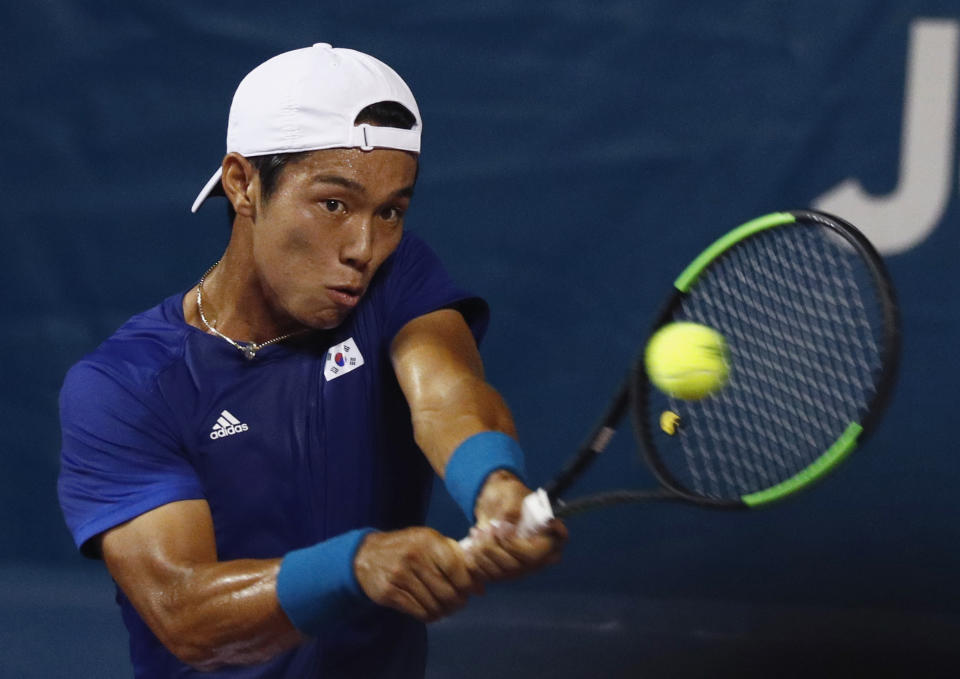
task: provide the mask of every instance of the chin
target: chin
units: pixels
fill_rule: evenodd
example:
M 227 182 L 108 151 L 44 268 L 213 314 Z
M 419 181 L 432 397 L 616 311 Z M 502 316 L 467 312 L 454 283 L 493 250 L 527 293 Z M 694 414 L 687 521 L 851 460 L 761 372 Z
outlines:
M 349 312 L 343 313 L 333 310 L 327 310 L 318 314 L 308 315 L 304 318 L 298 318 L 298 321 L 304 325 L 314 330 L 331 330 L 340 326 L 346 319 L 349 315 Z

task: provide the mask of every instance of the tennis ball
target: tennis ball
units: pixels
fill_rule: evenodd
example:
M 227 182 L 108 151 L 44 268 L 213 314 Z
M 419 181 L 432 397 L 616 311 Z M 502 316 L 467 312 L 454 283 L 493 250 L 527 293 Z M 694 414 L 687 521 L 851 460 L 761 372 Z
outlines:
M 659 389 L 672 397 L 688 400 L 699 400 L 725 385 L 728 374 L 728 353 L 725 340 L 719 332 L 707 326 L 691 322 L 676 322 L 664 326 L 655 332 L 646 346 L 644 355 L 645 367 L 650 380 Z

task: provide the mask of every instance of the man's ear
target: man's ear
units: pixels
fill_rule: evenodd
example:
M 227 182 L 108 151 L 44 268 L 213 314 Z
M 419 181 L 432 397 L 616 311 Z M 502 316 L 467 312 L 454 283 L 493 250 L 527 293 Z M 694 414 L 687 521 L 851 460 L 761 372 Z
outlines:
M 259 175 L 250 161 L 243 156 L 235 152 L 226 154 L 222 162 L 222 176 L 221 180 L 224 192 L 227 198 L 231 203 L 237 215 L 251 218 L 255 217 L 259 196 Z

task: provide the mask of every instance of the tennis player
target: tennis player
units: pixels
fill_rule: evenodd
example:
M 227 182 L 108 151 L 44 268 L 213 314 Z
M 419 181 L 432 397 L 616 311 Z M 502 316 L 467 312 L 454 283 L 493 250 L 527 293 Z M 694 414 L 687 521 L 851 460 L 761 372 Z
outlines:
M 205 677 L 417 677 L 425 672 L 426 623 L 453 613 L 490 582 L 524 575 L 558 559 L 567 533 L 556 521 L 543 536 L 521 537 L 513 530 L 527 489 L 511 416 L 501 397 L 485 381 L 477 346 L 489 319 L 485 302 L 456 286 L 427 244 L 402 228 L 416 183 L 422 128 L 418 106 L 405 82 L 385 64 L 363 53 L 320 44 L 275 56 L 248 74 L 235 93 L 229 116 L 226 156 L 193 205 L 193 212 L 212 194 L 228 199 L 233 228 L 225 251 L 193 287 L 134 317 L 68 372 L 61 394 L 62 448 L 59 494 L 67 525 L 84 555 L 102 558 L 115 581 L 137 678 Z M 438 474 L 475 527 L 470 550 L 423 526 L 433 473 Z

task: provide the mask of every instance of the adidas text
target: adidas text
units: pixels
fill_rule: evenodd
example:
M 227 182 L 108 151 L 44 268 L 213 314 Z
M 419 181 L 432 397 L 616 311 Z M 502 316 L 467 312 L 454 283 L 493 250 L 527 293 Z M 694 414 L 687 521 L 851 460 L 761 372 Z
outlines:
M 218 439 L 238 433 L 248 431 L 248 425 L 244 423 L 245 424 L 232 425 L 222 428 L 215 428 L 209 435 L 211 439 Z

